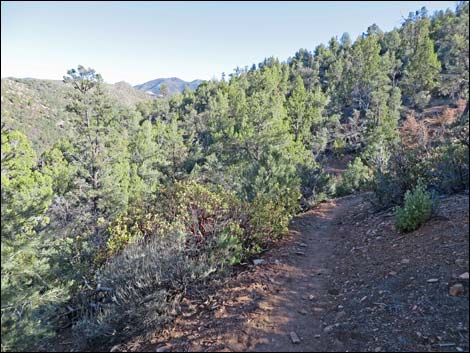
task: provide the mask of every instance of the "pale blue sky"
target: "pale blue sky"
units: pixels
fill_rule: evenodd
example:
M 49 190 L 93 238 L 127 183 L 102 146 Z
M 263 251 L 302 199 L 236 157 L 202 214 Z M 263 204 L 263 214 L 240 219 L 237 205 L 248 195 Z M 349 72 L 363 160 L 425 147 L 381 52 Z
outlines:
M 284 61 L 301 47 L 311 50 L 320 43 L 326 43 L 333 36 L 340 36 L 347 31 L 353 40 L 375 22 L 384 31 L 398 26 L 408 13 L 426 6 L 430 12 L 448 8 L 454 9 L 456 3 L 452 1 L 323 2 L 74 2 L 36 2 L 2 1 L 1 22 L 1 76 L 27 77 L 61 79 L 68 69 L 80 64 L 92 67 L 104 77 L 105 81 L 112 83 L 123 80 L 135 84 L 162 77 L 179 77 L 185 80 L 219 78 L 222 72 L 231 73 L 235 67 L 256 64 L 266 57 L 274 56 Z

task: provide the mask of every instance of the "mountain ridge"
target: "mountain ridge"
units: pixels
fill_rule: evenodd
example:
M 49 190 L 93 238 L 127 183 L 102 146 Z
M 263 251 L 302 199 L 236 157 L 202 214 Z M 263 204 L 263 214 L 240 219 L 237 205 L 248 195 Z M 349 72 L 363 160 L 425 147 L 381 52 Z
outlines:
M 168 89 L 168 94 L 172 95 L 176 93 L 181 93 L 187 88 L 194 91 L 204 80 L 197 79 L 190 81 L 186 81 L 181 79 L 177 77 L 170 77 L 168 78 L 159 78 L 152 80 L 133 86 L 136 89 L 147 92 L 157 95 L 161 94 L 160 88 L 163 83 Z

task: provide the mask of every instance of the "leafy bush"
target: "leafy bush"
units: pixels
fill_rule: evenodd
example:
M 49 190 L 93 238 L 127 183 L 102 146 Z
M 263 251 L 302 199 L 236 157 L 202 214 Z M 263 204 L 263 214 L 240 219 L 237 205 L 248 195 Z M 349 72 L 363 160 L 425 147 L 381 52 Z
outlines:
M 432 201 L 430 193 L 427 192 L 422 182 L 419 182 L 417 186 L 411 191 L 407 191 L 405 195 L 404 207 L 397 207 L 395 214 L 396 228 L 403 232 L 409 232 L 415 230 L 431 216 L 432 208 Z
M 142 213 L 119 217 L 109 229 L 109 237 L 107 245 L 109 257 L 120 252 L 128 245 L 140 239 L 147 239 L 155 237 L 162 237 L 171 232 L 181 232 L 191 237 L 196 245 L 207 250 L 212 264 L 217 267 L 222 268 L 227 264 L 238 264 L 242 259 L 259 252 L 266 245 L 287 232 L 288 223 L 298 207 L 296 201 L 298 192 L 295 190 L 275 199 L 266 195 L 257 195 L 253 201 L 242 202 L 232 193 L 218 187 L 213 190 L 194 181 L 182 181 L 160 190 L 156 198 L 158 206 L 147 213 Z
M 345 141 L 341 138 L 338 138 L 334 140 L 333 145 L 333 150 L 336 156 L 341 156 L 344 151 L 346 145 Z
M 408 149 L 402 146 L 396 146 L 392 153 L 387 166 L 386 171 L 376 170 L 372 183 L 373 197 L 370 199 L 377 208 L 386 208 L 402 204 L 404 195 L 407 190 L 413 189 L 416 185 L 420 177 L 425 183 L 429 183 L 429 168 L 423 162 L 423 158 L 426 154 L 426 150 L 420 148 Z
M 243 233 L 240 227 L 242 220 L 241 202 L 231 193 L 216 187 L 214 192 L 207 187 L 194 181 L 174 182 L 176 183 L 158 191 L 156 198 L 157 206 L 145 212 L 138 211 L 118 218 L 109 229 L 109 237 L 107 245 L 109 256 L 119 252 L 127 245 L 139 239 L 148 239 L 154 237 L 162 237 L 171 232 L 181 232 L 192 237 L 195 243 L 202 247 L 208 247 L 212 249 L 212 255 L 218 254 L 220 258 L 213 258 L 214 262 L 222 266 L 227 262 L 233 263 L 241 260 L 243 253 L 240 249 Z M 238 255 L 234 259 L 234 253 Z M 231 249 L 235 252 L 230 254 Z
M 292 210 L 286 209 L 285 202 L 280 198 L 277 200 L 273 200 L 265 196 L 258 196 L 253 202 L 247 205 L 247 223 L 244 227 L 246 232 L 246 239 L 245 246 L 248 254 L 253 254 L 260 251 L 263 246 L 276 239 L 287 232 L 288 223 L 292 216 Z
M 137 240 L 143 237 L 143 233 L 139 227 L 138 222 L 134 222 L 127 216 L 121 216 L 108 228 L 109 236 L 107 242 L 107 253 L 111 256 L 121 251 L 129 244 L 133 243 Z M 143 225 L 147 224 L 144 220 Z
M 432 148 L 408 148 L 401 146 L 396 148 L 393 152 L 388 164 L 386 172 L 377 170 L 373 179 L 372 188 L 374 192 L 374 197 L 370 200 L 379 208 L 385 208 L 395 205 L 401 205 L 405 192 L 412 189 L 416 186 L 418 179 L 422 179 L 422 181 L 432 189 L 439 193 L 449 194 L 461 191 L 469 188 L 469 159 L 468 146 L 457 142 L 455 143 L 449 143 Z
M 455 143 L 436 147 L 431 152 L 426 162 L 430 171 L 430 183 L 440 192 L 449 194 L 461 191 L 469 188 L 469 153 L 468 146 L 459 143 Z
M 102 345 L 104 336 L 111 341 L 122 339 L 143 331 L 160 329 L 177 314 L 179 301 L 186 291 L 225 269 L 227 265 L 236 264 L 244 258 L 260 251 L 263 245 L 285 233 L 295 206 L 291 201 L 293 195 L 287 194 L 275 200 L 265 195 L 257 195 L 253 201 L 241 202 L 234 194 L 218 188 L 211 189 L 193 181 L 175 182 L 157 194 L 158 207 L 148 213 L 120 217 L 109 229 L 108 250 L 109 259 L 97 276 L 98 288 L 103 288 L 98 297 L 94 291 L 82 301 L 83 312 L 74 327 L 79 337 L 85 337 L 92 341 L 99 338 Z
M 340 196 L 350 194 L 358 191 L 362 191 L 366 189 L 370 184 L 372 177 L 372 172 L 369 167 L 365 165 L 359 157 L 356 157 L 353 163 L 349 162 L 346 170 L 343 174 L 341 178 L 340 182 L 337 188 L 337 194 Z
M 315 206 L 315 205 L 328 199 L 336 195 L 337 180 L 335 176 L 330 174 L 326 172 L 322 169 L 317 169 L 315 173 L 312 178 L 311 188 L 308 191 L 310 192 L 304 192 L 300 202 L 302 209 L 308 209 Z

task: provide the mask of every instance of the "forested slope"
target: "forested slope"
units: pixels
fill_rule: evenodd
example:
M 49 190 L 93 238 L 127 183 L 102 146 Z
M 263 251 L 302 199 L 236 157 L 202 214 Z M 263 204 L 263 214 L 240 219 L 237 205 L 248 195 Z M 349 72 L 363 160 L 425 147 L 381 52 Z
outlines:
M 35 149 L 41 152 L 50 147 L 70 128 L 69 122 L 70 116 L 65 110 L 68 96 L 72 90 L 61 81 L 32 79 L 5 78 L 1 80 L 1 111 L 2 121 L 7 127 L 21 131 L 31 140 Z M 129 84 L 125 82 L 105 85 L 109 95 L 115 99 L 117 105 L 132 107 L 138 102 L 152 99 L 149 95 L 135 89 Z
M 164 99 L 142 100 L 130 108 L 113 98 L 100 75 L 92 69 L 80 66 L 67 72 L 64 82 L 45 82 L 40 94 L 30 88 L 27 82 L 5 80 L 6 89 L 19 86 L 9 103 L 2 102 L 1 178 L 2 184 L 2 350 L 25 350 L 39 347 L 56 334 L 58 327 L 71 327 L 81 342 L 105 348 L 145 331 L 159 330 L 174 319 L 185 293 L 201 290 L 226 274 L 236 265 L 268 248 L 286 234 L 289 221 L 298 212 L 329 198 L 369 190 L 374 209 L 393 209 L 396 229 L 404 233 L 415 230 L 432 216 L 438 195 L 469 190 L 468 90 L 469 2 L 460 2 L 454 11 L 439 12 L 431 16 L 423 9 L 409 15 L 398 28 L 386 33 L 374 24 L 354 41 L 346 34 L 312 50 L 301 49 L 285 62 L 270 57 L 257 65 L 235 70 L 227 81 L 205 81 L 195 92 L 188 90 Z M 346 156 L 350 162 L 343 173 L 327 173 L 330 164 Z M 30 121 L 29 115 L 41 117 Z

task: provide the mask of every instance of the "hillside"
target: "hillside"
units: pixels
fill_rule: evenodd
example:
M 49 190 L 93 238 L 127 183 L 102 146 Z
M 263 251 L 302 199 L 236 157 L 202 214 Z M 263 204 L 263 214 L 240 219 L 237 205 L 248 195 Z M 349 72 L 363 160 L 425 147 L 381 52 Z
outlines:
M 2 105 L 1 109 L 2 121 L 7 127 L 23 132 L 31 141 L 35 150 L 40 153 L 50 147 L 61 137 L 68 126 L 69 114 L 65 111 L 67 93 L 71 92 L 71 88 L 67 86 L 60 80 L 49 80 L 30 78 L 3 78 L 1 82 L 1 99 Z M 150 81 L 134 87 L 128 83 L 123 81 L 112 84 L 106 84 L 107 93 L 116 101 L 116 105 L 124 107 L 131 107 L 140 102 L 154 99 L 156 95 L 160 94 L 160 84 L 166 84 L 170 95 L 183 91 L 187 87 L 191 90 L 195 90 L 202 80 L 187 82 L 177 78 L 163 78 Z M 151 91 L 154 95 L 147 93 Z
M 2 80 L 1 179 L 1 244 L 2 292 L 1 351 L 267 351 L 469 351 L 469 191 L 470 187 L 469 132 L 469 2 L 459 2 L 454 11 L 439 11 L 430 16 L 425 8 L 410 13 L 400 26 L 384 33 L 375 23 L 354 40 L 347 34 L 311 49 L 300 49 L 285 61 L 269 56 L 259 63 L 236 68 L 227 80 L 207 80 L 192 90 L 188 83 L 176 78 L 156 80 L 134 87 L 124 82 L 108 86 L 100 72 L 82 65 L 69 69 L 61 81 L 11 78 Z M 136 51 L 112 44 L 123 56 L 140 54 L 139 68 L 151 73 L 160 62 L 146 50 Z M 113 55 L 106 60 L 106 71 L 137 75 Z M 173 48 L 183 49 L 185 70 L 198 65 L 186 57 L 190 47 L 173 45 L 176 38 L 164 35 Z M 214 56 L 196 38 L 214 71 Z M 130 32 L 134 26 L 125 26 L 125 39 L 146 39 Z M 157 51 L 164 47 L 153 42 L 158 31 L 153 31 L 148 46 Z M 104 28 L 101 15 L 96 36 Z M 248 36 L 247 40 L 266 40 L 261 36 Z M 77 25 L 76 33 L 88 33 Z
M 109 84 L 106 86 L 110 95 L 113 97 L 124 106 L 130 107 L 135 105 L 136 103 L 147 100 L 152 99 L 152 96 L 136 89 L 128 83 L 123 81 L 121 81 L 114 84 Z
M 133 87 L 137 89 L 146 92 L 151 92 L 155 94 L 160 94 L 160 88 L 162 84 L 167 86 L 169 95 L 177 93 L 182 93 L 186 87 L 193 91 L 204 81 L 200 80 L 194 80 L 190 82 L 185 81 L 175 77 L 171 78 L 161 78 L 149 81 L 139 85 Z
M 1 79 L 1 111 L 2 121 L 7 127 L 21 131 L 31 140 L 35 149 L 40 152 L 51 146 L 61 137 L 68 126 L 69 115 L 65 110 L 67 95 L 72 89 L 59 80 L 48 80 L 28 78 L 23 79 L 11 78 Z M 120 106 L 129 107 L 139 102 L 151 99 L 149 95 L 135 89 L 129 84 L 125 82 L 120 82 L 106 85 L 109 94 Z

